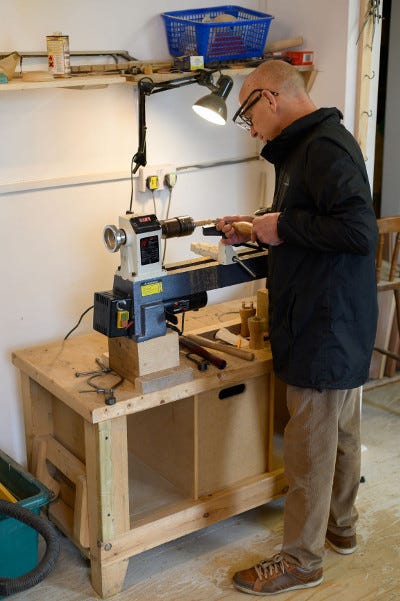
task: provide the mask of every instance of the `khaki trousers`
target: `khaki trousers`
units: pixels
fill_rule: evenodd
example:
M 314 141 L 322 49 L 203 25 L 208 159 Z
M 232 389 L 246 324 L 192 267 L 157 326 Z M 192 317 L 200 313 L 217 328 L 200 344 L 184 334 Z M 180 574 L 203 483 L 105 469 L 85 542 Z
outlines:
M 287 402 L 290 418 L 284 432 L 284 467 L 289 486 L 285 502 L 284 519 L 284 534 L 282 551 L 289 561 L 307 569 L 316 569 L 322 567 L 326 528 L 337 534 L 347 536 L 355 534 L 355 526 L 358 515 L 354 505 L 360 481 L 360 412 L 361 388 L 346 390 L 318 390 L 301 388 L 287 385 Z

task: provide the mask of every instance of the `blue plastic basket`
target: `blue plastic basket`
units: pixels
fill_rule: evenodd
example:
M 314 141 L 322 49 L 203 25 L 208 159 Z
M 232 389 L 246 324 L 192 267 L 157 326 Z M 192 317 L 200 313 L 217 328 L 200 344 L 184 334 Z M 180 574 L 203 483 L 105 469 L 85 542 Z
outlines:
M 268 14 L 232 5 L 222 6 L 162 13 L 167 33 L 169 51 L 172 56 L 195 55 L 204 56 L 204 62 L 222 61 L 234 59 L 262 57 L 271 21 L 274 17 Z M 230 15 L 234 17 L 235 21 L 217 22 L 212 20 L 222 15 Z

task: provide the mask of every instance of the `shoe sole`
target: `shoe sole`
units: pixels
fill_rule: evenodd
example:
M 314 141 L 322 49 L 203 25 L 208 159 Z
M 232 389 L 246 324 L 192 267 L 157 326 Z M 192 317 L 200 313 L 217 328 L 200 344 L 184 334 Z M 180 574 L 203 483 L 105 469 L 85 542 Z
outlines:
M 355 552 L 357 547 L 348 548 L 338 547 L 327 538 L 326 537 L 326 542 L 330 548 L 336 552 L 337 553 L 343 555 L 347 555 L 351 554 Z
M 254 595 L 261 596 L 270 596 L 295 590 L 310 588 L 314 587 L 322 583 L 323 579 L 322 576 L 319 580 L 304 584 L 300 584 L 289 587 L 284 589 L 269 593 L 270 592 L 257 592 L 233 582 L 234 587 L 239 591 Z

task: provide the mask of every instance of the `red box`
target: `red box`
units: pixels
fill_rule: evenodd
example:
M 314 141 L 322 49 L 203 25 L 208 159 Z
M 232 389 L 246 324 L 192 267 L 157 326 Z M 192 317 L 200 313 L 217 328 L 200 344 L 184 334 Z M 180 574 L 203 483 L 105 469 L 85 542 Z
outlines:
M 314 57 L 314 51 L 305 50 L 303 51 L 287 51 L 285 54 L 290 58 L 293 65 L 299 66 L 303 66 L 312 65 Z

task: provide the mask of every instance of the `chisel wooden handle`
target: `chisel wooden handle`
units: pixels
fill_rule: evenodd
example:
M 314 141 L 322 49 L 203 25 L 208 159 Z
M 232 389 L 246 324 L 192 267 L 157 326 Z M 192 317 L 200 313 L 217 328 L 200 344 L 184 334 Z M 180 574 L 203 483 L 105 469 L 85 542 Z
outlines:
M 179 344 L 187 349 L 192 353 L 196 354 L 204 358 L 214 365 L 219 369 L 224 369 L 228 363 L 223 359 L 209 352 L 203 347 L 184 336 L 179 336 Z
M 187 338 L 200 345 L 203 346 L 224 352 L 233 356 L 235 356 L 249 361 L 254 360 L 255 355 L 251 352 L 227 346 L 227 345 L 209 340 L 203 337 L 192 334 L 188 334 Z
M 251 236 L 252 232 L 252 223 L 244 221 L 240 221 L 238 222 L 234 222 L 231 224 L 235 231 L 240 234 L 246 236 Z

